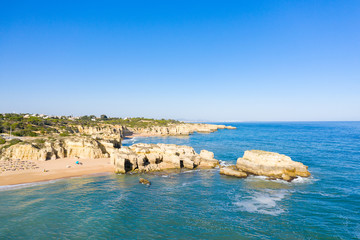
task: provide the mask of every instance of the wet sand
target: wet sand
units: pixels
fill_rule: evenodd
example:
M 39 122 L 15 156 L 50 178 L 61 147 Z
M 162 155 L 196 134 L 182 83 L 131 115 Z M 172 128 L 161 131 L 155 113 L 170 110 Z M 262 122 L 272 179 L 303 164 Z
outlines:
M 34 164 L 39 168 L 25 169 L 20 169 L 8 171 L 4 171 L 0 173 L 0 186 L 45 181 L 59 179 L 63 178 L 74 177 L 92 174 L 101 173 L 114 173 L 114 168 L 112 164 L 110 164 L 110 158 L 96 159 L 86 159 L 66 158 L 64 159 L 60 159 L 44 161 L 24 161 L 34 165 Z M 82 163 L 82 165 L 76 164 L 76 160 Z

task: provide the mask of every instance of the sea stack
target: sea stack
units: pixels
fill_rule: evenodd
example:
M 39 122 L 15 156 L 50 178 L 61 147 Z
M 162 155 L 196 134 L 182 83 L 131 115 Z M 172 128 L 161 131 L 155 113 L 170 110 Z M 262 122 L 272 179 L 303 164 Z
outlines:
M 277 153 L 258 150 L 245 151 L 245 152 L 242 158 L 238 158 L 236 166 L 237 169 L 248 173 L 256 175 L 267 176 L 271 178 L 282 179 L 288 181 L 290 181 L 299 176 L 302 177 L 307 177 L 311 175 L 309 171 L 307 166 L 299 162 L 294 161 L 289 157 L 285 155 Z

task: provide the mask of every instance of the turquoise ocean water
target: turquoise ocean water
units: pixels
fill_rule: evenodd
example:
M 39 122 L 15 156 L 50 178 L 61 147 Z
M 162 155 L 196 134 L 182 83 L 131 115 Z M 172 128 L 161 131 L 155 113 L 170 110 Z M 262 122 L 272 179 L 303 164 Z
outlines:
M 250 177 L 246 179 L 238 179 L 219 175 L 218 170 L 184 171 L 179 172 L 135 175 L 112 175 L 91 176 L 9 187 L 0 187 L 0 239 L 360 239 L 360 122 L 301 122 L 297 123 L 232 123 L 238 130 L 223 130 L 210 134 L 197 134 L 187 137 L 167 137 L 139 138 L 125 141 L 126 146 L 137 142 L 154 143 L 173 143 L 193 146 L 198 153 L 202 149 L 213 151 L 216 158 L 232 164 L 248 149 L 258 149 L 283 153 L 309 166 L 312 177 L 308 179 L 298 179 L 290 183 L 279 181 L 270 181 L 260 177 Z M 153 184 L 149 187 L 139 184 L 138 180 L 140 176 L 148 178 Z

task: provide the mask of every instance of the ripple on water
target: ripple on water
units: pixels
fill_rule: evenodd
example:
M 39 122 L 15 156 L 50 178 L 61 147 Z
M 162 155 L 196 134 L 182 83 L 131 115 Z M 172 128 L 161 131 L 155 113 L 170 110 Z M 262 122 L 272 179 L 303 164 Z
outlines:
M 63 179 L 55 179 L 57 180 L 43 181 L 39 182 L 27 183 L 11 185 L 0 186 L 0 192 L 3 191 L 11 190 L 15 190 L 19 189 L 32 187 L 37 186 L 49 184 L 54 183 Z

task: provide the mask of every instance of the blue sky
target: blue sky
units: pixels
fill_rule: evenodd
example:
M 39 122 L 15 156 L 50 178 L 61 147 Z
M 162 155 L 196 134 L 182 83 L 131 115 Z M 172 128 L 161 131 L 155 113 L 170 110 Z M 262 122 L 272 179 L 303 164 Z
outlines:
M 233 1 L 28 1 L 0 1 L 0 112 L 23 112 L 68 115 L 103 114 L 120 117 L 135 116 L 213 121 L 233 120 L 248 121 L 360 120 L 360 1 L 269 1 Z

